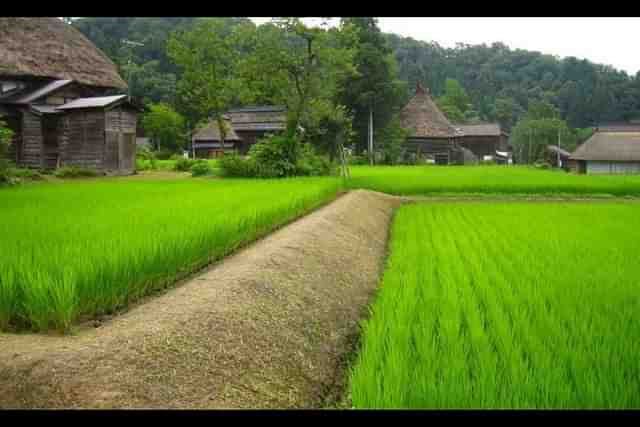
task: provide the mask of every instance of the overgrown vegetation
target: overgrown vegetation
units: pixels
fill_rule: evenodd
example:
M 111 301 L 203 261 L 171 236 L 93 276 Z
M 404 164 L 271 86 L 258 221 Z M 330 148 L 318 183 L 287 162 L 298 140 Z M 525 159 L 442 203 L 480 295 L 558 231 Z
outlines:
M 351 377 L 351 397 L 355 408 L 478 409 L 516 408 L 629 409 L 640 406 L 640 366 L 637 362 L 640 341 L 631 339 L 640 333 L 640 321 L 637 316 L 640 269 L 633 254 L 640 253 L 640 221 L 636 204 L 614 203 L 583 204 L 523 203 L 476 203 L 435 203 L 410 205 L 399 208 L 392 227 L 389 258 L 380 289 L 369 318 L 365 323 L 361 351 Z
M 79 181 L 62 185 L 45 183 L 34 186 L 2 189 L 3 206 L 0 215 L 0 329 L 67 330 L 76 320 L 112 313 L 145 295 L 173 284 L 177 278 L 194 271 L 232 251 L 240 245 L 256 238 L 333 198 L 341 186 L 341 180 L 333 178 L 299 178 L 284 180 L 175 180 L 158 182 L 153 180 L 117 178 L 97 181 Z M 53 219 L 42 212 L 64 213 Z
M 76 178 L 91 177 L 95 177 L 99 174 L 95 170 L 87 168 L 80 167 L 74 166 L 65 166 L 55 170 L 54 175 L 58 178 Z
M 7 158 L 9 143 L 10 145 L 13 135 L 13 131 L 7 127 L 7 123 L 3 121 L 0 115 L 0 184 L 7 183 L 11 182 L 9 171 L 10 163 Z
M 298 141 L 296 136 L 278 135 L 272 135 L 258 142 L 251 147 L 247 156 L 243 157 L 233 154 L 226 154 L 219 163 L 223 176 L 235 177 L 279 178 L 297 176 L 315 176 L 330 175 L 333 171 L 332 163 L 325 157 L 317 155 L 311 144 L 303 144 Z

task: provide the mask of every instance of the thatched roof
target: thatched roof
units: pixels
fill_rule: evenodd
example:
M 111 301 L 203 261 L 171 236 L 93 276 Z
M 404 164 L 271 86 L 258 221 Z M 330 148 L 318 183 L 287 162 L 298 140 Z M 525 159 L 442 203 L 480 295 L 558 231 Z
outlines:
M 461 124 L 454 124 L 453 126 L 457 129 L 459 129 L 463 136 L 499 136 L 504 134 L 499 123 L 483 123 L 479 124 L 469 124 L 465 125 Z
M 231 121 L 233 128 L 237 131 L 246 131 L 250 130 L 263 131 L 275 131 L 284 130 L 286 126 L 286 108 L 283 106 L 251 106 L 230 110 L 227 114 Z
M 640 131 L 627 131 L 625 132 L 596 132 L 591 137 L 574 151 L 570 158 L 578 160 L 621 161 L 640 161 Z
M 77 29 L 57 18 L 19 18 L 0 18 L 0 75 L 16 77 L 37 77 L 76 81 L 83 84 L 102 87 L 123 89 L 128 86 L 118 74 L 115 64 Z
M 196 131 L 192 138 L 192 142 L 203 141 L 221 141 L 220 130 L 218 124 L 216 120 L 210 120 L 207 124 Z M 225 141 L 239 141 L 240 139 L 237 135 L 234 130 L 231 126 L 228 119 L 225 119 L 226 128 L 227 132 L 226 131 Z
M 403 109 L 400 114 L 401 125 L 405 128 L 413 131 L 412 137 L 452 137 L 456 136 L 455 129 L 429 95 L 428 90 L 424 89 L 420 83 L 418 83 L 415 95 Z
M 548 145 L 547 148 L 547 150 L 553 153 L 558 153 L 563 157 L 570 157 L 571 155 L 571 153 L 561 148 L 560 148 L 556 145 Z

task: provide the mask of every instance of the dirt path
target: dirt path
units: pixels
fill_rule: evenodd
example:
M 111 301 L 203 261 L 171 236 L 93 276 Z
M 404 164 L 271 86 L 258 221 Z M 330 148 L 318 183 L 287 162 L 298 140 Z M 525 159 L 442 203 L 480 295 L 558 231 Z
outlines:
M 28 407 L 143 408 L 258 408 L 322 407 L 323 399 L 339 397 L 344 377 L 344 360 L 358 334 L 358 323 L 377 286 L 382 268 L 390 219 L 401 198 L 358 189 L 242 250 L 186 283 L 119 316 L 96 328 L 85 329 L 70 337 L 0 334 L 0 408 Z

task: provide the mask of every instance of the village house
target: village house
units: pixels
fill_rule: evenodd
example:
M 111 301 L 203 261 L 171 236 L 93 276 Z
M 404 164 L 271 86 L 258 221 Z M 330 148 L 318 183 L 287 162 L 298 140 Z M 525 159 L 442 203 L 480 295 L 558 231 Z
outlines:
M 474 124 L 453 124 L 457 132 L 456 141 L 459 146 L 469 149 L 479 160 L 493 160 L 500 161 L 502 157 L 507 156 L 511 149 L 508 143 L 508 134 L 503 131 L 499 123 L 478 123 Z
M 216 121 L 212 120 L 195 132 L 192 138 L 192 146 L 196 157 L 200 158 L 217 157 L 226 152 L 235 152 L 242 155 L 247 154 L 251 146 L 266 135 L 281 132 L 286 128 L 286 108 L 282 106 L 251 106 L 229 110 L 224 116 L 227 130 L 223 147 L 221 141 L 219 127 Z
M 597 128 L 594 134 L 571 154 L 570 160 L 575 161 L 572 169 L 578 173 L 595 174 L 640 174 L 640 124 L 624 123 L 601 126 Z
M 57 18 L 0 18 L 0 114 L 15 134 L 9 150 L 10 159 L 20 166 L 41 169 L 50 169 L 66 166 L 90 168 L 102 173 L 117 174 L 129 174 L 135 171 L 136 128 L 138 107 L 127 96 L 117 93 L 126 90 L 127 85 L 118 74 L 115 64 L 76 29 Z
M 481 160 L 494 160 L 500 163 L 509 163 L 511 159 L 510 148 L 507 142 L 508 135 L 502 130 L 499 124 L 491 123 L 485 123 L 465 125 L 455 125 L 450 122 L 438 107 L 431 97 L 428 90 L 418 82 L 415 95 L 403 109 L 400 114 L 401 125 L 411 132 L 405 144 L 405 152 L 412 156 L 422 157 L 436 164 L 474 164 Z
M 561 148 L 556 145 L 548 145 L 544 153 L 544 161 L 552 167 L 557 168 L 561 168 L 567 170 L 575 166 L 575 161 L 570 159 L 571 153 Z

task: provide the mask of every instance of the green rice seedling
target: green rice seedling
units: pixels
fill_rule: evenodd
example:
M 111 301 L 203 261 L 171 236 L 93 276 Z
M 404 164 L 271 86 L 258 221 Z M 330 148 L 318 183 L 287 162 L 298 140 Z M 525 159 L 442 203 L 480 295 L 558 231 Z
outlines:
M 198 180 L 113 177 L 97 180 L 54 182 L 2 189 L 0 205 L 0 326 L 3 330 L 27 328 L 39 331 L 53 328 L 66 332 L 75 321 L 117 312 L 145 295 L 167 288 L 180 279 L 324 203 L 335 197 L 343 184 L 338 178 L 300 178 L 276 180 Z
M 348 182 L 349 188 L 364 188 L 399 195 L 447 195 L 451 194 L 464 195 L 548 195 L 577 196 L 581 195 L 618 196 L 640 196 L 640 175 L 597 176 L 591 175 L 579 175 L 553 170 L 540 170 L 524 166 L 499 166 L 350 166 L 352 178 Z
M 640 349 L 640 321 L 636 315 L 640 307 L 640 269 L 635 256 L 640 253 L 640 204 L 622 201 L 597 203 L 488 203 L 484 202 L 412 204 L 399 208 L 392 228 L 389 257 L 380 290 L 363 329 L 362 350 L 351 373 L 351 395 L 355 408 L 567 408 L 571 409 L 640 408 L 640 366 L 636 360 Z

